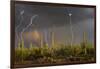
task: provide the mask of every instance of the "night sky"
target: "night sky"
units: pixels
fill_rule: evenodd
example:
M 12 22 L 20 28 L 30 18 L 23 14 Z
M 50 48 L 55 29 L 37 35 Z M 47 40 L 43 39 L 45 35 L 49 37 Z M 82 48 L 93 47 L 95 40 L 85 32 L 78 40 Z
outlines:
M 69 44 L 71 40 L 70 21 L 69 13 L 71 13 L 72 14 L 71 19 L 71 20 L 73 31 L 74 36 L 73 37 L 73 43 L 76 44 L 80 44 L 78 43 L 82 42 L 83 38 L 83 32 L 87 33 L 86 34 L 87 39 L 88 41 L 93 43 L 94 41 L 94 8 L 87 8 L 71 7 L 58 7 L 46 6 L 32 5 L 20 4 L 16 4 L 15 7 L 15 23 L 16 39 L 16 46 L 17 46 L 19 39 L 20 41 L 22 37 L 23 38 L 25 43 L 25 46 L 28 47 L 31 42 L 33 44 L 39 46 L 40 38 L 42 32 L 43 37 L 43 41 L 49 44 L 50 46 L 51 40 L 51 34 L 49 34 L 53 31 L 55 35 L 55 42 L 58 44 Z

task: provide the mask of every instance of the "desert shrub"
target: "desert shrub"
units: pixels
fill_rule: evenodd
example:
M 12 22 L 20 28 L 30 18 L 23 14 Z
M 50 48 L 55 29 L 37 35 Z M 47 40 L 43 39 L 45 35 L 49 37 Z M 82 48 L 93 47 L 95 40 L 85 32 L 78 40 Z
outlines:
M 87 48 L 87 52 L 88 56 L 92 57 L 95 56 L 95 52 L 94 48 Z
M 58 45 L 50 47 L 47 46 L 49 45 L 45 45 L 42 47 L 38 47 L 34 45 L 31 43 L 29 48 L 25 48 L 24 45 L 19 47 L 15 49 L 15 60 L 18 61 L 31 61 L 39 63 L 49 63 L 47 62 L 54 63 L 58 62 L 62 61 L 61 62 L 66 60 L 67 61 L 82 61 L 86 60 L 87 61 L 91 59 L 92 61 L 93 57 L 94 59 L 95 53 L 94 47 L 89 44 L 85 44 L 87 45 L 85 47 L 81 47 L 82 44 L 78 45 L 73 45 L 72 47 L 69 45 Z
M 23 61 L 27 59 L 30 54 L 29 50 L 26 48 L 21 49 L 20 47 L 20 49 L 16 48 L 15 53 L 15 60 L 18 61 Z
M 22 59 L 21 55 L 22 55 L 21 51 L 22 52 L 20 49 L 16 48 L 15 51 L 15 61 L 19 61 Z
M 62 47 L 56 50 L 55 51 L 55 56 L 62 57 L 69 57 L 71 54 L 71 50 L 67 48 L 69 47 L 62 46 Z

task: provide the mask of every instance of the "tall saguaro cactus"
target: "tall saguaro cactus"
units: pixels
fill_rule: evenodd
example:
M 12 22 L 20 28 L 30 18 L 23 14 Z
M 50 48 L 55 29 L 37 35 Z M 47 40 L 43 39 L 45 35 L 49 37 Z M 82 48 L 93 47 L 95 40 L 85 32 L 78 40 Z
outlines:
M 52 44 L 53 47 L 55 43 L 53 42 L 55 42 L 54 39 L 54 32 L 51 32 L 51 36 Z
M 83 37 L 84 49 L 84 53 L 86 54 L 87 53 L 86 48 L 87 41 L 86 36 L 86 32 L 83 32 Z
M 43 34 L 41 32 L 40 39 L 40 45 L 42 49 L 43 46 Z

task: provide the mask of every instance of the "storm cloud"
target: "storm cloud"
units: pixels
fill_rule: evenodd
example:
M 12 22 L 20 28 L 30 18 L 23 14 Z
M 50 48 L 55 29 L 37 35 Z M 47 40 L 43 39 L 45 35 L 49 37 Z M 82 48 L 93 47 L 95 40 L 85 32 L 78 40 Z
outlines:
M 87 39 L 92 42 L 94 41 L 94 8 L 90 8 L 76 7 L 58 7 L 46 6 L 32 5 L 20 4 L 16 4 L 15 7 L 15 27 L 16 27 L 20 26 L 19 27 L 16 31 L 17 33 L 21 33 L 22 30 L 27 27 L 27 26 L 31 21 L 31 17 L 35 15 L 37 15 L 37 17 L 35 17 L 32 21 L 32 25 L 26 30 L 24 31 L 27 32 L 31 32 L 29 31 L 33 32 L 34 29 L 36 29 L 40 32 L 44 32 L 44 30 L 49 31 L 50 31 L 54 30 L 55 32 L 55 39 L 59 44 L 59 42 L 64 43 L 67 41 L 68 43 L 70 40 L 71 35 L 70 30 L 70 24 L 69 13 L 71 13 L 72 14 L 71 19 L 72 24 L 73 28 L 74 36 L 74 43 L 78 43 L 83 40 L 82 39 L 83 33 L 84 31 L 87 32 Z M 49 35 L 47 37 L 47 41 L 50 42 Z M 26 45 L 28 44 L 29 40 L 26 39 L 25 42 L 26 40 Z
M 22 27 L 23 27 L 29 23 L 32 16 L 34 15 L 38 15 L 38 17 L 33 21 L 33 25 L 34 24 L 36 28 L 44 28 L 48 27 L 47 28 L 52 26 L 53 25 L 58 26 L 65 25 L 69 24 L 69 18 L 68 14 L 71 13 L 72 13 L 72 21 L 73 21 L 72 23 L 74 24 L 79 23 L 77 22 L 87 19 L 91 18 L 90 19 L 94 17 L 94 9 L 92 8 L 85 8 L 71 7 L 55 7 L 45 6 L 31 5 L 20 4 L 16 4 L 16 10 L 15 8 L 16 12 L 15 14 L 16 16 L 16 26 L 20 23 L 20 19 L 22 19 L 20 14 L 22 10 L 23 11 L 24 9 L 24 14 L 21 16 L 23 16 L 23 20 L 21 28 Z

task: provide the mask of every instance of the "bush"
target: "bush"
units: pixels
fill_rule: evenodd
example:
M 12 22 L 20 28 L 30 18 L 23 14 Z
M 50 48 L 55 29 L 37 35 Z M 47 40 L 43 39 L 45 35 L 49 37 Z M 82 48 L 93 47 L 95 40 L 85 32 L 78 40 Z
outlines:
M 21 47 L 16 48 L 15 51 L 15 58 L 16 62 L 27 61 L 31 61 L 39 63 L 55 63 L 61 61 L 61 62 L 66 60 L 67 61 L 72 61 L 70 62 L 75 61 L 81 61 L 85 60 L 83 61 L 87 60 L 86 61 L 94 59 L 95 55 L 95 52 L 94 47 L 89 44 L 86 45 L 85 48 L 81 47 L 81 45 L 75 45 L 77 46 L 73 45 L 72 48 L 70 45 L 66 46 L 67 45 L 62 45 L 56 46 L 58 45 L 51 47 L 46 46 L 48 45 L 44 45 L 44 46 L 40 48 L 41 47 L 34 46 L 31 42 L 30 47 L 31 48 L 24 48 L 24 45 L 21 49 Z

